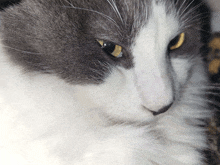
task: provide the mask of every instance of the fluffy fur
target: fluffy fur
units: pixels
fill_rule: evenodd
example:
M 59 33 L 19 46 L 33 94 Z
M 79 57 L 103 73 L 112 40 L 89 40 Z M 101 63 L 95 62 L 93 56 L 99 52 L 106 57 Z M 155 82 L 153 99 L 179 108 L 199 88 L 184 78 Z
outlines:
M 205 130 L 205 120 L 209 118 L 212 112 L 208 108 L 205 97 L 208 81 L 201 51 L 208 33 L 204 33 L 204 28 L 209 26 L 206 19 L 208 9 L 202 1 L 143 0 L 116 0 L 23 0 L 20 4 L 7 9 L 2 13 L 1 32 L 2 43 L 0 49 L 0 165 L 50 165 L 175 165 L 201 165 L 205 163 L 205 157 L 201 151 L 207 148 Z M 117 59 L 103 51 L 97 43 L 97 39 L 110 41 L 123 47 L 123 57 Z M 186 38 L 184 44 L 178 49 L 170 51 L 168 47 L 173 38 L 185 31 Z

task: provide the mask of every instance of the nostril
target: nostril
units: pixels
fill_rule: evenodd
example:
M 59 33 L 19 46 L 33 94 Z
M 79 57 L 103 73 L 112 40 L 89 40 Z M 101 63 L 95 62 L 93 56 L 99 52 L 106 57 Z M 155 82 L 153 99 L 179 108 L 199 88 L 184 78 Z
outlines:
M 154 116 L 164 113 L 171 107 L 173 103 L 169 104 L 169 105 L 162 108 L 156 112 L 152 111 L 152 112 Z

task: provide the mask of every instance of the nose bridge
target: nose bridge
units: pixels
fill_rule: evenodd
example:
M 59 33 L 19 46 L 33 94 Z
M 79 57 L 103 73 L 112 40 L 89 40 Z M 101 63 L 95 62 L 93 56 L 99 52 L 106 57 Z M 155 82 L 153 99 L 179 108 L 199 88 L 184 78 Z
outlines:
M 151 110 L 157 112 L 165 109 L 163 107 L 169 107 L 172 103 L 174 99 L 174 87 L 172 74 L 172 67 L 166 55 L 169 42 L 173 37 L 174 32 L 178 32 L 178 23 L 173 16 L 166 13 L 166 9 L 164 5 L 154 3 L 152 6 L 153 10 L 146 25 L 144 25 L 135 39 L 133 50 L 134 62 L 134 67 L 136 78 L 137 88 L 143 103 L 145 107 Z
M 136 71 L 137 83 L 138 90 L 142 100 L 144 106 L 149 109 L 153 111 L 156 111 L 172 103 L 173 99 L 173 87 L 172 78 L 170 74 L 169 68 L 167 66 L 167 62 L 165 58 L 160 59 L 156 58 L 151 58 L 150 62 L 146 60 L 146 66 L 141 69 Z
M 170 73 L 169 62 L 167 59 L 166 54 L 167 49 L 166 48 L 166 43 L 162 44 L 158 40 L 159 34 L 155 31 L 151 33 L 148 33 L 148 37 L 143 37 L 143 40 L 139 39 L 133 53 L 134 53 L 135 69 L 136 78 L 137 82 L 137 87 L 144 106 L 150 110 L 154 111 L 158 111 L 164 107 L 170 105 L 173 101 L 174 96 L 173 93 L 173 82 L 172 77 Z

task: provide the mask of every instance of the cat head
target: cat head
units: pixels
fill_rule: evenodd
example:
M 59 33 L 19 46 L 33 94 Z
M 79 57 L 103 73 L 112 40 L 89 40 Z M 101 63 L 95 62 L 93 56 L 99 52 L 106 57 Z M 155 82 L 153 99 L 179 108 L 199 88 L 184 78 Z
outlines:
M 27 71 L 54 74 L 63 79 L 67 82 L 76 86 L 86 93 L 85 99 L 92 99 L 98 106 L 106 108 L 107 114 L 122 119 L 141 120 L 145 120 L 168 110 L 180 97 L 183 86 L 188 83 L 193 74 L 193 69 L 201 59 L 201 55 L 200 50 L 204 43 L 206 36 L 204 37 L 204 27 L 208 27 L 206 20 L 208 20 L 208 9 L 203 1 L 179 0 L 119 0 L 117 1 L 111 0 L 22 0 L 19 5 L 7 9 L 2 13 L 2 32 L 3 42 L 7 49 L 12 61 L 21 66 Z

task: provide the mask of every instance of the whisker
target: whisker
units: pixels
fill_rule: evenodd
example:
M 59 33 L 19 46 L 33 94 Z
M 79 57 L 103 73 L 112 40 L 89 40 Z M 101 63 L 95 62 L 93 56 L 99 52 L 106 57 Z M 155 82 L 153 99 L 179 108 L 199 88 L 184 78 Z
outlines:
M 195 89 L 208 90 L 213 90 L 217 89 L 215 90 L 220 89 L 220 86 L 218 85 L 209 85 L 205 86 L 193 86 L 187 87 L 187 86 L 183 88 L 188 89 Z
M 212 83 L 208 86 L 211 86 L 220 87 L 220 83 Z
M 40 54 L 42 53 L 31 52 L 18 49 L 8 46 L 3 45 L 3 47 L 4 47 L 18 51 L 23 53 L 32 54 Z
M 185 12 L 192 4 L 195 0 L 192 0 L 186 7 L 179 16 L 180 17 L 182 17 L 183 14 L 185 14 Z
M 187 100 L 181 100 L 178 104 L 183 106 L 189 106 L 189 108 L 196 109 L 198 109 L 198 111 L 192 111 L 192 113 L 195 117 L 196 116 L 197 119 L 201 118 L 206 119 L 204 118 L 209 119 L 210 116 L 214 115 L 214 114 L 213 110 L 210 110 L 210 108 L 211 104 L 204 104 L 204 101 Z M 191 117 L 191 111 L 188 112 L 190 113 L 187 113 L 188 116 Z M 187 107 L 186 108 L 187 111 Z
M 193 92 L 192 96 L 193 95 L 199 96 L 200 94 L 200 96 L 203 95 L 208 95 L 219 96 L 220 98 L 220 93 L 216 92 L 208 91 L 203 92 L 197 91 L 199 92 Z
M 211 34 L 213 33 L 211 31 L 207 31 L 207 30 L 201 28 L 193 27 L 193 29 L 200 31 L 201 31 Z
M 180 15 L 180 17 L 184 18 L 188 16 L 189 14 L 195 12 L 200 6 L 201 8 L 202 3 L 203 2 L 200 3 L 192 8 L 188 11 L 185 13 L 183 14 L 185 15 Z M 204 12 L 203 14 L 205 14 Z
M 186 0 L 184 0 L 179 8 L 177 12 L 178 15 L 180 15 L 180 11 L 181 11 L 183 7 L 186 2 Z M 179 0 L 176 2 L 179 3 Z
M 61 6 L 61 7 L 74 9 L 78 10 L 82 10 L 92 12 L 100 15 L 106 18 L 113 23 L 114 23 L 115 27 L 116 26 L 119 30 L 120 28 L 114 19 L 111 18 L 111 17 L 104 14 L 100 12 L 93 10 L 85 8 L 77 7 L 75 6 L 71 3 L 66 0 L 65 1 L 71 6 Z
M 173 8 L 173 4 L 169 5 L 170 6 L 166 9 L 166 13 L 171 12 L 169 11 L 173 11 L 171 9 Z
M 196 21 L 199 21 L 203 19 L 205 19 L 208 18 L 208 16 L 202 16 L 203 14 L 197 14 L 197 15 L 195 15 L 194 17 L 191 18 L 187 18 L 187 19 L 183 20 L 183 24 L 189 24 L 190 22 L 196 22 Z M 202 17 L 201 17 L 202 16 Z
M 119 11 L 114 0 L 111 0 L 111 2 L 108 0 L 107 1 L 115 12 L 116 14 L 120 19 L 123 24 L 124 24 L 123 20 Z
M 220 102 L 215 101 L 215 102 L 212 100 L 207 99 L 203 98 L 199 99 L 200 98 L 191 98 L 190 101 L 187 102 L 194 102 L 195 100 L 195 102 L 199 101 L 200 102 L 204 102 L 204 101 L 209 104 L 217 107 L 220 108 Z

